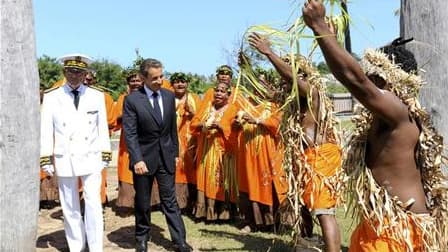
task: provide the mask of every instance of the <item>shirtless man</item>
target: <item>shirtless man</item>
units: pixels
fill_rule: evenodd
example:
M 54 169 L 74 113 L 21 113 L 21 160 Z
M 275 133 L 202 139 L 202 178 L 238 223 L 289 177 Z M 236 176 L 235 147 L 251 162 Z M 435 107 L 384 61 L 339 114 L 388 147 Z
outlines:
M 357 61 L 346 51 L 340 47 L 325 21 L 325 8 L 318 0 L 312 0 L 305 4 L 303 11 L 304 22 L 313 30 L 315 36 L 322 36 L 317 40 L 330 69 L 334 75 L 374 116 L 374 120 L 368 136 L 368 147 L 366 155 L 366 164 L 370 168 L 375 179 L 379 184 L 385 187 L 391 196 L 397 196 L 403 203 L 412 198 L 416 201 L 408 210 L 417 213 L 427 213 L 428 210 L 425 205 L 425 198 L 419 170 L 415 161 L 415 151 L 420 131 L 414 119 L 410 118 L 408 108 L 396 95 L 389 91 L 390 86 L 380 76 L 366 76 Z
M 328 65 L 334 75 L 373 116 L 373 121 L 367 136 L 367 145 L 365 157 L 365 162 L 379 188 L 384 188 L 391 197 L 397 197 L 400 202 L 407 202 L 404 211 L 419 214 L 429 213 L 425 203 L 425 195 L 419 168 L 416 162 L 416 152 L 420 131 L 415 119 L 411 117 L 409 107 L 401 101 L 399 97 L 390 91 L 391 85 L 378 75 L 366 75 L 358 63 L 348 52 L 341 48 L 325 20 L 325 9 L 322 3 L 317 0 L 306 1 L 303 11 L 304 22 L 311 28 L 315 35 Z M 395 55 L 389 55 L 404 71 L 412 70 L 417 71 L 416 63 L 409 69 L 404 67 L 410 58 L 403 59 Z M 352 236 L 352 244 L 360 241 L 354 241 Z
M 339 229 L 336 221 L 335 214 L 336 199 L 334 189 L 325 186 L 323 181 L 337 174 L 341 167 L 341 151 L 334 139 L 329 139 L 328 134 L 321 134 L 318 129 L 321 122 L 319 116 L 323 97 L 320 96 L 318 90 L 314 88 L 308 83 L 306 74 L 300 70 L 297 76 L 298 91 L 300 98 L 300 125 L 305 133 L 304 149 L 306 149 L 304 155 L 304 160 L 317 160 L 313 164 L 309 163 L 307 165 L 311 166 L 312 173 L 305 172 L 304 178 L 303 191 L 302 197 L 306 206 L 301 209 L 304 226 L 301 227 L 301 235 L 311 237 L 312 235 L 312 221 L 310 211 L 317 216 L 322 230 L 326 251 L 340 251 L 341 242 Z M 294 76 L 291 66 L 280 57 L 272 51 L 269 40 L 256 33 L 249 34 L 249 44 L 267 57 L 281 76 L 284 83 L 290 87 L 292 85 Z M 333 161 L 325 163 L 317 161 L 329 158 Z M 311 107 L 308 107 L 308 98 L 311 96 Z M 328 173 L 322 172 L 324 168 Z

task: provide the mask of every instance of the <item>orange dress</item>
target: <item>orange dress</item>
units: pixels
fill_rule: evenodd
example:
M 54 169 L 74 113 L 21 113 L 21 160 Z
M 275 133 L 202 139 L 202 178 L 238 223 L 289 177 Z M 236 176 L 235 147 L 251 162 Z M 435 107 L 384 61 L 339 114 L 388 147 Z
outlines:
M 59 87 L 65 84 L 66 82 L 67 81 L 65 77 L 64 78 L 57 81 L 52 85 L 52 89 L 53 88 Z
M 176 99 L 177 125 L 179 141 L 179 157 L 178 161 L 176 165 L 176 184 L 182 183 L 183 184 L 189 183 L 196 184 L 195 167 L 195 159 L 197 142 L 196 137 L 192 135 L 190 127 L 191 121 L 192 120 L 186 112 L 185 101 L 188 100 L 188 106 L 194 111 L 190 111 L 194 114 L 198 111 L 201 103 L 200 99 L 198 95 L 191 93 L 187 93 L 182 100 Z
M 117 121 L 116 125 L 115 130 L 121 130 L 120 134 L 120 138 L 118 154 L 118 158 L 117 171 L 118 179 L 120 182 L 124 182 L 133 185 L 133 176 L 131 171 L 129 168 L 129 154 L 125 143 L 124 134 L 122 127 L 121 116 L 122 118 L 123 110 L 124 100 L 127 94 L 123 94 L 119 96 L 119 97 L 115 106 L 116 115 Z
M 272 207 L 274 202 L 273 186 L 280 204 L 285 199 L 288 188 L 286 176 L 281 164 L 282 160 L 282 156 L 280 152 L 281 148 L 278 137 L 278 132 L 281 119 L 281 114 L 271 102 L 266 105 L 261 104 L 255 106 L 248 102 L 243 110 L 254 118 L 260 119 L 260 124 L 254 124 L 244 123 L 242 131 L 240 133 L 240 137 L 238 161 L 238 174 L 239 190 L 248 194 L 250 201 L 258 202 Z
M 304 188 L 302 197 L 305 204 L 310 211 L 329 209 L 336 207 L 336 192 L 328 185 L 330 185 L 326 180 L 330 177 L 334 176 L 341 171 L 342 157 L 342 153 L 340 148 L 338 145 L 331 143 L 326 143 L 313 148 L 311 147 L 305 150 L 305 161 L 311 166 L 312 172 L 305 169 L 305 173 L 303 178 L 304 184 Z
M 236 135 L 232 129 L 231 124 L 237 113 L 237 109 L 235 105 L 228 104 L 217 110 L 210 103 L 206 104 L 202 104 L 201 108 L 191 121 L 191 129 L 198 137 L 196 175 L 197 179 L 197 189 L 205 194 L 206 198 L 222 201 L 235 200 L 237 193 L 235 189 L 236 181 L 236 175 L 234 159 L 234 154 L 236 142 Z M 207 129 L 201 126 L 211 123 L 213 121 L 218 122 L 221 129 Z
M 425 227 L 427 224 L 432 222 L 431 217 L 423 215 L 412 214 L 408 216 L 409 225 L 405 225 L 406 221 L 403 221 L 403 228 L 407 231 L 408 241 L 395 239 L 391 233 L 392 232 L 399 232 L 391 227 L 384 230 L 378 235 L 369 220 L 363 219 L 361 222 L 353 232 L 351 238 L 349 252 L 400 252 L 404 251 L 423 252 L 427 251 L 425 248 L 424 235 L 423 237 L 422 227 Z
M 162 80 L 162 84 L 161 88 L 164 88 L 170 91 L 174 92 L 174 89 L 169 81 L 169 80 L 164 79 Z
M 105 96 L 105 104 L 106 108 L 107 118 L 109 129 L 109 133 L 112 134 L 113 130 L 116 125 L 116 118 L 115 107 L 115 103 L 112 97 L 109 93 L 105 92 L 103 92 Z
M 200 98 L 195 94 L 188 93 L 181 99 L 176 99 L 177 128 L 178 132 L 179 154 L 176 165 L 175 183 L 176 185 L 176 198 L 180 209 L 186 208 L 189 204 L 190 198 L 194 198 L 189 189 L 188 184 L 196 184 L 195 163 L 196 147 L 197 143 L 196 139 L 196 135 L 192 135 L 190 129 L 191 117 L 190 112 L 195 114 L 200 106 Z M 188 106 L 191 111 L 189 112 L 186 111 L 186 101 Z

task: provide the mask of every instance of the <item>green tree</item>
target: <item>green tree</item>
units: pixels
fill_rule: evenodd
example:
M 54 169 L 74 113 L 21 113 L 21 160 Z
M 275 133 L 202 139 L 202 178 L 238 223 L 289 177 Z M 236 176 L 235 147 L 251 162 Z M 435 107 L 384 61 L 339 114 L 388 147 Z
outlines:
M 348 93 L 348 91 L 343 85 L 335 83 L 328 83 L 326 88 L 327 94 L 342 93 Z
M 319 62 L 317 66 L 317 68 L 320 74 L 324 75 L 325 74 L 329 74 L 330 72 L 330 71 L 326 63 L 327 62 L 321 61 L 323 62 Z
M 51 88 L 54 83 L 63 78 L 62 67 L 57 61 L 56 58 L 52 58 L 46 55 L 44 55 L 38 59 L 38 67 L 40 83 L 40 88 L 45 90 L 46 89 Z
M 189 91 L 198 94 L 203 94 L 208 88 L 212 86 L 211 80 L 210 82 L 208 79 L 208 78 L 202 75 L 201 75 L 189 73 L 187 74 L 190 78 L 190 82 L 188 88 Z
M 123 68 L 118 64 L 109 61 L 105 59 L 101 59 L 103 60 L 98 60 L 92 63 L 90 67 L 96 72 L 97 83 L 96 85 L 106 91 L 110 93 L 115 100 L 117 99 L 120 94 L 125 92 L 127 87 L 126 81 L 123 72 Z

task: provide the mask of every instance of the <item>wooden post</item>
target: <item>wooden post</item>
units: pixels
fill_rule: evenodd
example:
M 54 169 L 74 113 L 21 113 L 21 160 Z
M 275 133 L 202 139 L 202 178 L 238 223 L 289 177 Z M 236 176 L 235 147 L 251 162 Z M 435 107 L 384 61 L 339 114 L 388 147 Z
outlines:
M 444 137 L 445 146 L 448 142 L 448 44 L 448 10 L 446 0 L 433 0 L 429 1 L 411 0 L 401 0 L 400 21 L 400 33 L 403 38 L 414 37 L 414 42 L 407 44 L 406 47 L 414 53 L 419 66 L 425 70 L 421 75 L 427 84 L 422 90 L 420 98 L 423 105 L 431 115 L 436 128 Z M 445 172 L 447 171 L 445 166 Z
M 39 80 L 35 47 L 34 24 L 32 0 L 11 1 L 7 0 L 0 0 L 0 59 L 1 63 L 0 78 L 0 189 L 0 251 L 35 251 L 36 242 L 39 196 L 39 151 L 40 135 L 39 94 Z

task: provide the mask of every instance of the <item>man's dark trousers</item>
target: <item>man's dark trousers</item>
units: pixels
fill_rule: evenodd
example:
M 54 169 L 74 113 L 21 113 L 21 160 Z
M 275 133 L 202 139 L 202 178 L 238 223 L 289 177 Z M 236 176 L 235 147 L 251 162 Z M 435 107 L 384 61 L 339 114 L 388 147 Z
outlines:
M 177 203 L 175 189 L 175 174 L 170 174 L 164 166 L 163 158 L 160 158 L 154 174 L 141 175 L 133 174 L 134 187 L 136 192 L 135 197 L 135 214 L 136 222 L 135 233 L 137 241 L 148 241 L 150 228 L 151 218 L 150 216 L 151 212 L 151 191 L 154 178 L 156 178 L 158 185 L 162 211 L 165 215 L 172 241 L 176 244 L 184 244 L 186 240 L 185 226 L 181 217 L 181 213 Z

